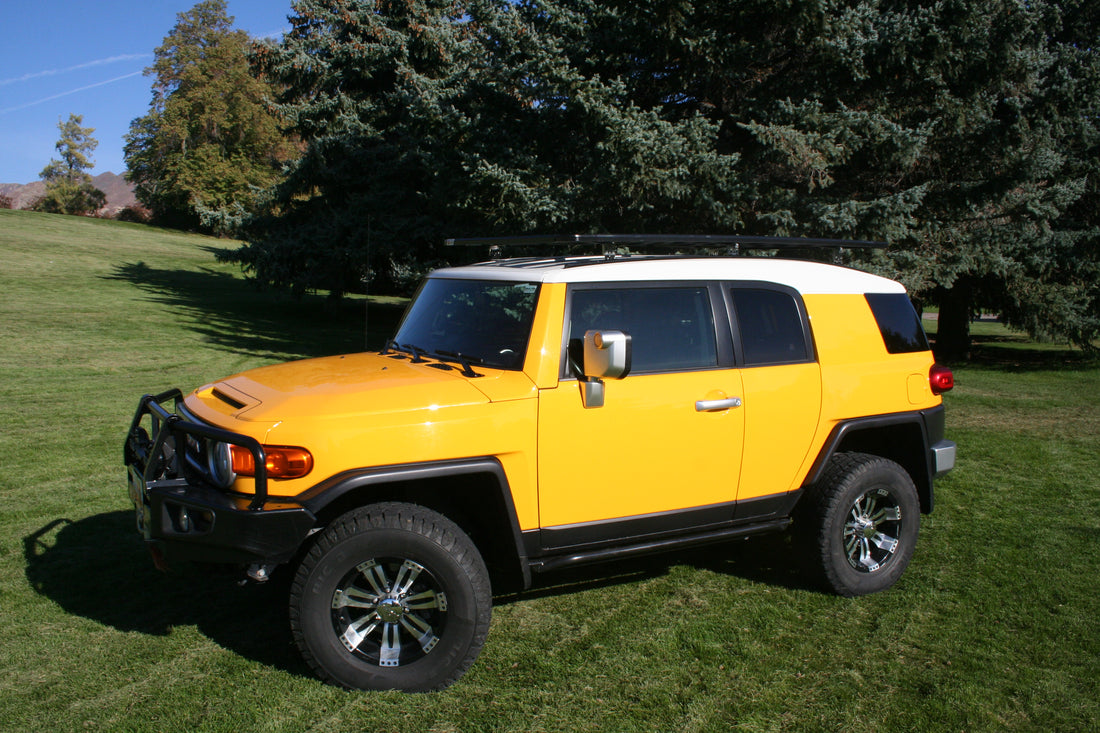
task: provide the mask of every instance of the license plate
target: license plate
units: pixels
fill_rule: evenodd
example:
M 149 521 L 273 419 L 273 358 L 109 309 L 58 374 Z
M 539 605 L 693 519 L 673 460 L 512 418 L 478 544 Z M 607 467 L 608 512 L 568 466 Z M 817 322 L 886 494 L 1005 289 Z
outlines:
M 137 529 L 147 540 L 150 535 L 150 511 L 144 495 L 144 482 L 141 476 L 131 469 L 128 478 L 128 492 L 135 511 L 135 518 Z

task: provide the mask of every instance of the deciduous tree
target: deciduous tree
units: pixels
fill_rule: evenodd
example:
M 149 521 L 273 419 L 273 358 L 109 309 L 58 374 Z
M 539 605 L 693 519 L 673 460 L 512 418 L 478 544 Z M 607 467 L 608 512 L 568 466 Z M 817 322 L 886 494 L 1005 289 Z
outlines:
M 253 75 L 247 57 L 250 40 L 245 32 L 233 29 L 233 18 L 227 15 L 225 0 L 205 0 L 177 17 L 177 23 L 156 50 L 154 64 L 145 72 L 154 79 L 149 113 L 132 121 L 125 148 L 129 179 L 135 184 L 136 195 L 160 223 L 187 228 L 201 228 L 221 232 L 231 231 L 253 207 L 257 193 L 278 182 L 284 162 L 294 154 L 265 103 L 272 91 L 267 83 Z

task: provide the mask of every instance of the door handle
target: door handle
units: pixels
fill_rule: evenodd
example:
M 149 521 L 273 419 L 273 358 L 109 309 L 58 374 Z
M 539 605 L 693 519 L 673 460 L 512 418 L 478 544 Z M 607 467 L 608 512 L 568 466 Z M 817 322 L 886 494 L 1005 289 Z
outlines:
M 701 412 L 705 412 L 720 411 L 740 407 L 742 403 L 740 396 L 725 399 L 705 400 L 696 401 L 695 406 L 696 411 Z

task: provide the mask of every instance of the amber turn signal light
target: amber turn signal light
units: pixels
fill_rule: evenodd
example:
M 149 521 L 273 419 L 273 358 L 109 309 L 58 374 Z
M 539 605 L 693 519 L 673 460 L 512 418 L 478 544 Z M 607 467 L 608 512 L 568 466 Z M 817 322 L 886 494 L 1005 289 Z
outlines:
M 309 451 L 302 447 L 279 446 L 265 446 L 264 447 L 266 457 L 265 464 L 267 477 L 277 479 L 291 479 L 306 476 L 313 469 L 313 458 Z M 255 476 L 255 461 L 251 452 L 241 446 L 231 445 L 231 451 L 233 471 L 239 476 Z

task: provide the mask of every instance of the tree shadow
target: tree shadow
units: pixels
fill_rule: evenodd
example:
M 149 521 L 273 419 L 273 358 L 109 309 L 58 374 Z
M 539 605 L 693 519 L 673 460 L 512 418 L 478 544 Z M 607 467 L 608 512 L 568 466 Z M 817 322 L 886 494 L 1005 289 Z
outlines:
M 355 352 L 370 348 L 380 348 L 391 335 L 404 309 L 404 303 L 369 303 L 369 333 L 364 326 L 366 307 L 362 298 L 346 298 L 336 301 L 317 295 L 308 295 L 299 300 L 245 284 L 232 274 L 207 268 L 191 269 L 157 269 L 140 261 L 118 265 L 105 279 L 130 283 L 145 293 L 150 301 L 166 307 L 178 317 L 178 322 L 201 336 L 204 341 L 222 350 L 281 360 Z
M 77 520 L 56 519 L 23 539 L 27 579 L 34 591 L 54 601 L 66 611 L 116 629 L 156 636 L 167 636 L 175 627 L 193 626 L 217 644 L 244 657 L 304 677 L 313 676 L 295 649 L 287 618 L 288 578 L 277 575 L 269 583 L 239 585 L 239 574 L 202 572 L 200 568 L 183 565 L 166 574 L 155 569 L 135 528 L 132 511 L 116 511 Z
M 1092 351 L 1062 343 L 1042 343 L 1032 340 L 1026 333 L 1001 326 L 995 333 L 971 333 L 968 359 L 950 362 L 951 367 L 973 367 L 1017 373 L 1036 371 L 1090 371 L 1100 367 L 1100 344 L 1094 344 Z M 934 349 L 937 335 L 935 330 L 929 330 L 928 335 Z M 1001 323 L 995 319 L 981 319 L 985 323 Z
M 1029 341 L 1023 336 L 973 336 L 968 365 L 1009 372 L 1054 371 L 1091 371 L 1100 366 L 1100 356 L 1072 346 L 1053 344 L 1039 344 Z

